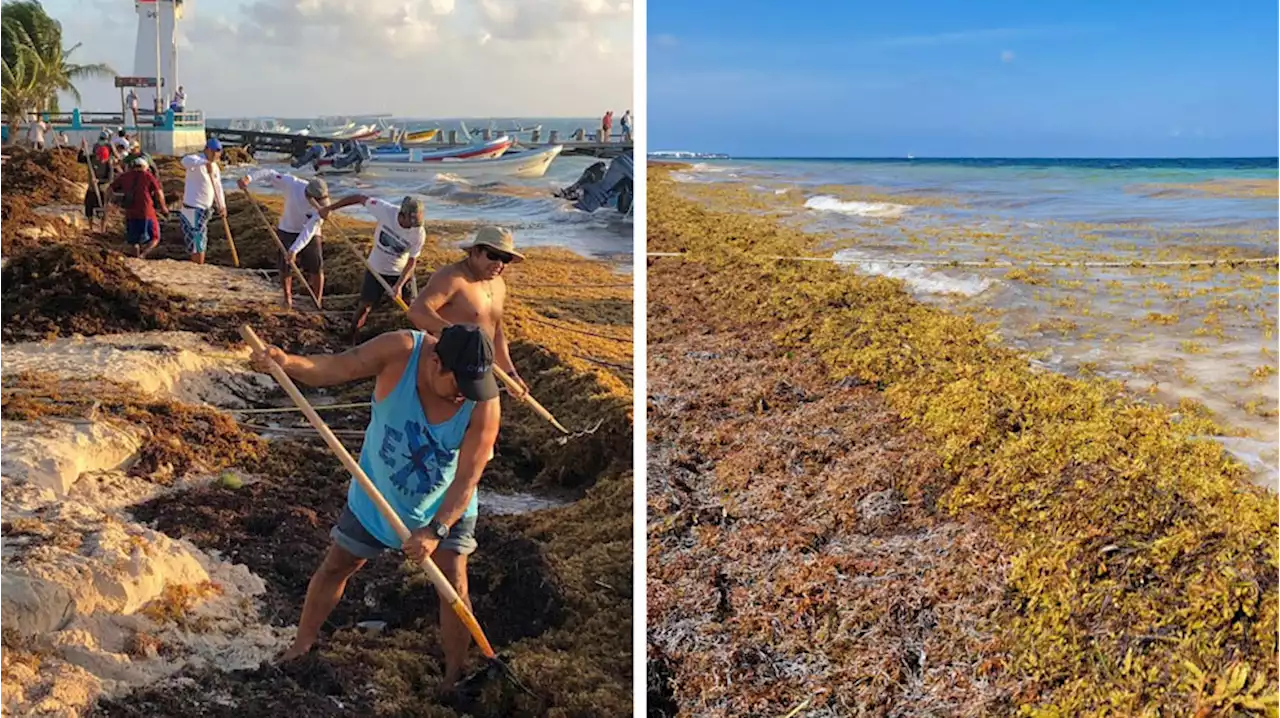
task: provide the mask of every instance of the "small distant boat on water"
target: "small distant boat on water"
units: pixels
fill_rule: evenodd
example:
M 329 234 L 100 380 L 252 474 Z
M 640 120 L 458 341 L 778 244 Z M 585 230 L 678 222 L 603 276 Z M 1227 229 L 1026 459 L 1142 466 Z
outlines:
M 439 174 L 448 174 L 463 177 L 505 176 L 510 177 L 535 178 L 543 176 L 550 165 L 563 150 L 563 144 L 542 149 L 503 156 L 512 143 L 506 137 L 506 142 L 491 141 L 464 148 L 430 151 L 418 149 L 411 149 L 394 152 L 372 150 L 362 143 L 347 143 L 336 152 L 326 153 L 322 147 L 314 146 L 304 155 L 294 160 L 293 165 L 297 169 L 307 165 L 318 175 L 338 175 L 355 174 L 392 177 L 406 175 L 433 176 Z M 458 156 L 457 152 L 470 150 L 469 156 Z
M 547 148 L 488 158 L 464 158 L 450 157 L 439 159 L 423 159 L 412 156 L 407 160 L 395 161 L 374 160 L 365 164 L 366 172 L 373 175 L 394 176 L 406 174 L 426 174 L 433 175 L 443 173 L 466 178 L 497 176 L 528 178 L 536 178 L 544 176 L 548 168 L 564 149 L 564 145 L 555 145 Z
M 393 145 L 375 147 L 372 151 L 375 159 L 384 160 L 397 160 L 430 161 L 450 159 L 487 159 L 500 157 L 512 147 L 515 141 L 513 137 L 504 135 L 490 140 L 475 141 L 465 146 L 434 149 L 430 150 Z
M 407 130 L 402 132 L 397 140 L 401 144 L 420 144 L 429 142 L 435 139 L 440 132 L 438 128 L 421 130 Z

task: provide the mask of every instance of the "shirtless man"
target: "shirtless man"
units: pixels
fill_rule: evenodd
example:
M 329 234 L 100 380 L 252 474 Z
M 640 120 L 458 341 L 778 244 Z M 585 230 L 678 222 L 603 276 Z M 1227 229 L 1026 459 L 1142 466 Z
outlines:
M 437 336 L 447 327 L 456 324 L 477 324 L 493 341 L 496 365 L 510 375 L 525 393 L 529 388 L 516 371 L 502 327 L 503 308 L 507 290 L 502 275 L 506 265 L 523 261 L 524 256 L 515 250 L 512 232 L 496 227 L 484 227 L 478 231 L 471 244 L 466 247 L 466 257 L 433 273 L 425 288 L 414 301 L 409 314 L 411 320 L 416 327 Z

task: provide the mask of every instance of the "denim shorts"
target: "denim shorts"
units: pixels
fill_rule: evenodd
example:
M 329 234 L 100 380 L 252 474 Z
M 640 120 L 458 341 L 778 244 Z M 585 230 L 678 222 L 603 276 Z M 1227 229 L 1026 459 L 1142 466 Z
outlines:
M 385 551 L 392 550 L 367 531 L 348 504 L 331 531 L 331 536 L 338 545 L 359 558 L 372 559 Z M 478 546 L 475 537 L 476 516 L 462 518 L 451 528 L 449 536 L 439 544 L 438 549 L 444 549 L 465 556 L 474 552 Z

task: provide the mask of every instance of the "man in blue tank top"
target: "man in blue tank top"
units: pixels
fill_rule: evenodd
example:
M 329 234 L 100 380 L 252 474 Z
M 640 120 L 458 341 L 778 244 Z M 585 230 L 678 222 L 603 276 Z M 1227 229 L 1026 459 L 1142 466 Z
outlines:
M 474 535 L 477 510 L 476 485 L 492 454 L 500 419 L 498 390 L 492 371 L 494 353 L 491 340 L 477 325 L 461 324 L 447 327 L 437 339 L 421 331 L 401 331 L 384 334 L 339 355 L 292 356 L 273 346 L 253 357 L 256 367 L 266 372 L 268 355 L 296 381 L 318 388 L 376 376 L 371 416 L 358 463 L 413 535 L 404 544 L 354 479 L 348 489 L 348 504 L 332 530 L 333 544 L 310 582 L 295 641 L 282 657 L 285 662 L 310 651 L 321 627 L 343 594 L 347 580 L 368 560 L 389 549 L 400 549 L 416 562 L 430 555 L 469 607 L 466 560 L 477 547 Z M 440 610 L 441 632 L 446 665 L 443 686 L 452 687 L 462 675 L 471 635 L 442 600 Z

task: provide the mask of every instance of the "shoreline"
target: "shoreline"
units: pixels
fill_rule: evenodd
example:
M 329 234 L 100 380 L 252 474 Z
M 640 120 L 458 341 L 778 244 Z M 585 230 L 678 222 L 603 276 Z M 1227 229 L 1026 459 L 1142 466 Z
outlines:
M 277 250 L 241 192 L 228 192 L 228 214 L 243 269 L 232 269 L 220 222 L 212 225 L 207 266 L 186 263 L 174 226 L 166 224 L 154 260 L 123 259 L 120 214 L 116 211 L 105 235 L 31 210 L 71 199 L 56 171 L 22 188 L 24 162 L 17 152 L 5 169 L 5 342 L 23 362 L 5 369 L 5 580 L 30 584 L 26 592 L 6 590 L 4 660 L 6 710 L 45 709 L 69 714 L 185 716 L 231 702 L 247 714 L 304 710 L 320 716 L 403 709 L 429 700 L 438 674 L 435 595 L 390 559 L 369 565 L 353 582 L 316 654 L 286 671 L 260 665 L 291 635 L 309 572 L 317 565 L 350 480 L 297 414 L 245 415 L 236 411 L 277 407 L 281 390 L 243 365 L 247 354 L 234 332 L 245 321 L 289 351 L 341 350 L 350 310 L 338 295 L 355 291 L 364 269 L 345 245 L 366 249 L 372 223 L 341 221 L 345 236 L 325 237 L 327 312 L 282 310 L 278 286 L 252 268 L 275 268 Z M 631 290 L 609 266 L 557 249 L 536 249 L 509 279 L 512 295 L 507 321 L 513 356 L 539 399 L 568 427 L 595 429 L 562 442 L 553 428 L 524 407 L 507 404 L 496 457 L 481 486 L 569 500 L 564 506 L 514 505 L 534 511 L 483 517 L 471 579 L 478 619 L 521 677 L 554 707 L 607 712 L 630 709 L 631 444 L 630 383 L 630 359 Z M 487 693 L 468 710 L 474 715 L 526 714 L 547 708 L 505 688 Z M 308 392 L 320 404 L 367 402 L 370 386 L 364 383 Z M 323 411 L 331 427 L 344 434 L 362 431 L 368 409 Z M 422 252 L 419 287 L 430 268 L 461 255 L 441 240 Z M 371 317 L 366 336 L 408 325 L 401 313 L 385 307 Z M 54 621 L 24 597 L 48 595 L 71 617 Z M 181 189 L 170 158 L 161 159 L 168 196 Z M 465 236 L 458 224 L 432 225 L 442 238 Z M 72 565 L 96 578 L 80 587 L 68 578 Z M 279 212 L 279 197 L 259 197 L 271 216 Z M 221 485 L 228 470 L 244 480 L 238 489 Z M 386 626 L 376 635 L 356 626 L 371 620 Z M 84 165 L 54 167 L 73 178 Z M 610 656 L 588 666 L 583 656 Z
M 1242 201 L 1221 201 L 1219 191 L 1185 205 L 1167 202 L 1168 192 L 1141 193 L 1131 210 L 1108 208 L 1099 191 L 1059 173 L 1028 181 L 1050 185 L 1016 186 L 1020 171 L 986 168 L 964 176 L 891 170 L 865 176 L 855 168 L 824 170 L 820 165 L 772 170 L 745 163 L 728 178 L 719 170 L 673 172 L 684 196 L 716 203 L 732 202 L 826 240 L 801 253 L 842 265 L 848 270 L 903 280 L 916 300 L 972 316 L 993 328 L 1005 345 L 1024 351 L 1046 369 L 1074 377 L 1100 376 L 1125 383 L 1134 394 L 1168 407 L 1209 408 L 1228 428 L 1222 442 L 1258 468 L 1256 480 L 1274 491 L 1277 487 L 1275 352 L 1275 220 L 1249 219 L 1262 210 L 1253 193 L 1261 188 L 1254 181 L 1222 179 L 1184 185 L 1232 187 Z M 1107 187 L 1118 189 L 1145 177 L 1107 170 Z M 797 186 L 785 186 L 773 172 L 794 174 Z M 981 192 L 965 193 L 969 181 L 985 183 Z M 1163 222 L 1150 217 L 1166 210 L 1175 214 Z M 1238 219 L 1213 223 L 1214 212 Z M 1260 190 L 1275 190 L 1275 180 L 1268 180 Z
M 941 515 L 975 523 L 993 537 L 1010 568 L 997 614 L 999 661 L 982 668 L 962 661 L 942 667 L 991 684 L 1023 676 L 1033 681 L 1007 693 L 1007 706 L 1090 715 L 1110 706 L 1133 712 L 1158 707 L 1180 713 L 1211 705 L 1214 681 L 1246 671 L 1250 696 L 1274 695 L 1276 686 L 1276 495 L 1248 484 L 1243 470 L 1218 444 L 1193 439 L 1214 429 L 1205 416 L 1137 404 L 1113 383 L 1032 371 L 1024 356 L 997 345 L 971 318 L 910 299 L 896 280 L 870 277 L 824 264 L 775 263 L 758 257 L 806 255 L 822 239 L 771 219 L 715 206 L 714 190 L 700 185 L 696 201 L 680 194 L 685 188 L 657 168 L 649 176 L 649 250 L 684 252 L 684 259 L 649 258 L 651 286 L 660 288 L 664 271 L 694 284 L 701 312 L 716 311 L 723 322 L 770 327 L 779 351 L 822 366 L 830 381 L 876 386 L 892 411 L 923 435 L 946 468 L 947 486 L 937 499 Z M 709 686 L 696 664 L 686 671 L 674 660 L 674 685 Z M 806 599 L 819 616 L 843 597 L 827 593 Z M 736 492 L 712 471 L 710 493 L 731 499 Z M 974 569 L 948 563 L 945 569 L 962 582 Z M 736 675 L 734 691 L 747 695 L 753 684 Z M 673 616 L 659 616 L 649 632 L 672 626 Z M 766 511 L 768 506 L 736 505 L 738 514 Z M 651 580 L 650 601 L 670 588 Z M 686 708 L 698 690 L 692 687 L 676 703 Z M 653 291 L 650 301 L 664 311 L 667 298 Z M 1214 577 L 1229 569 L 1234 578 L 1226 585 Z M 701 563 L 686 558 L 684 572 L 697 571 Z M 742 646 L 766 638 L 747 635 Z M 785 713 L 793 705 L 770 703 Z M 1224 616 L 1221 604 L 1237 607 Z

